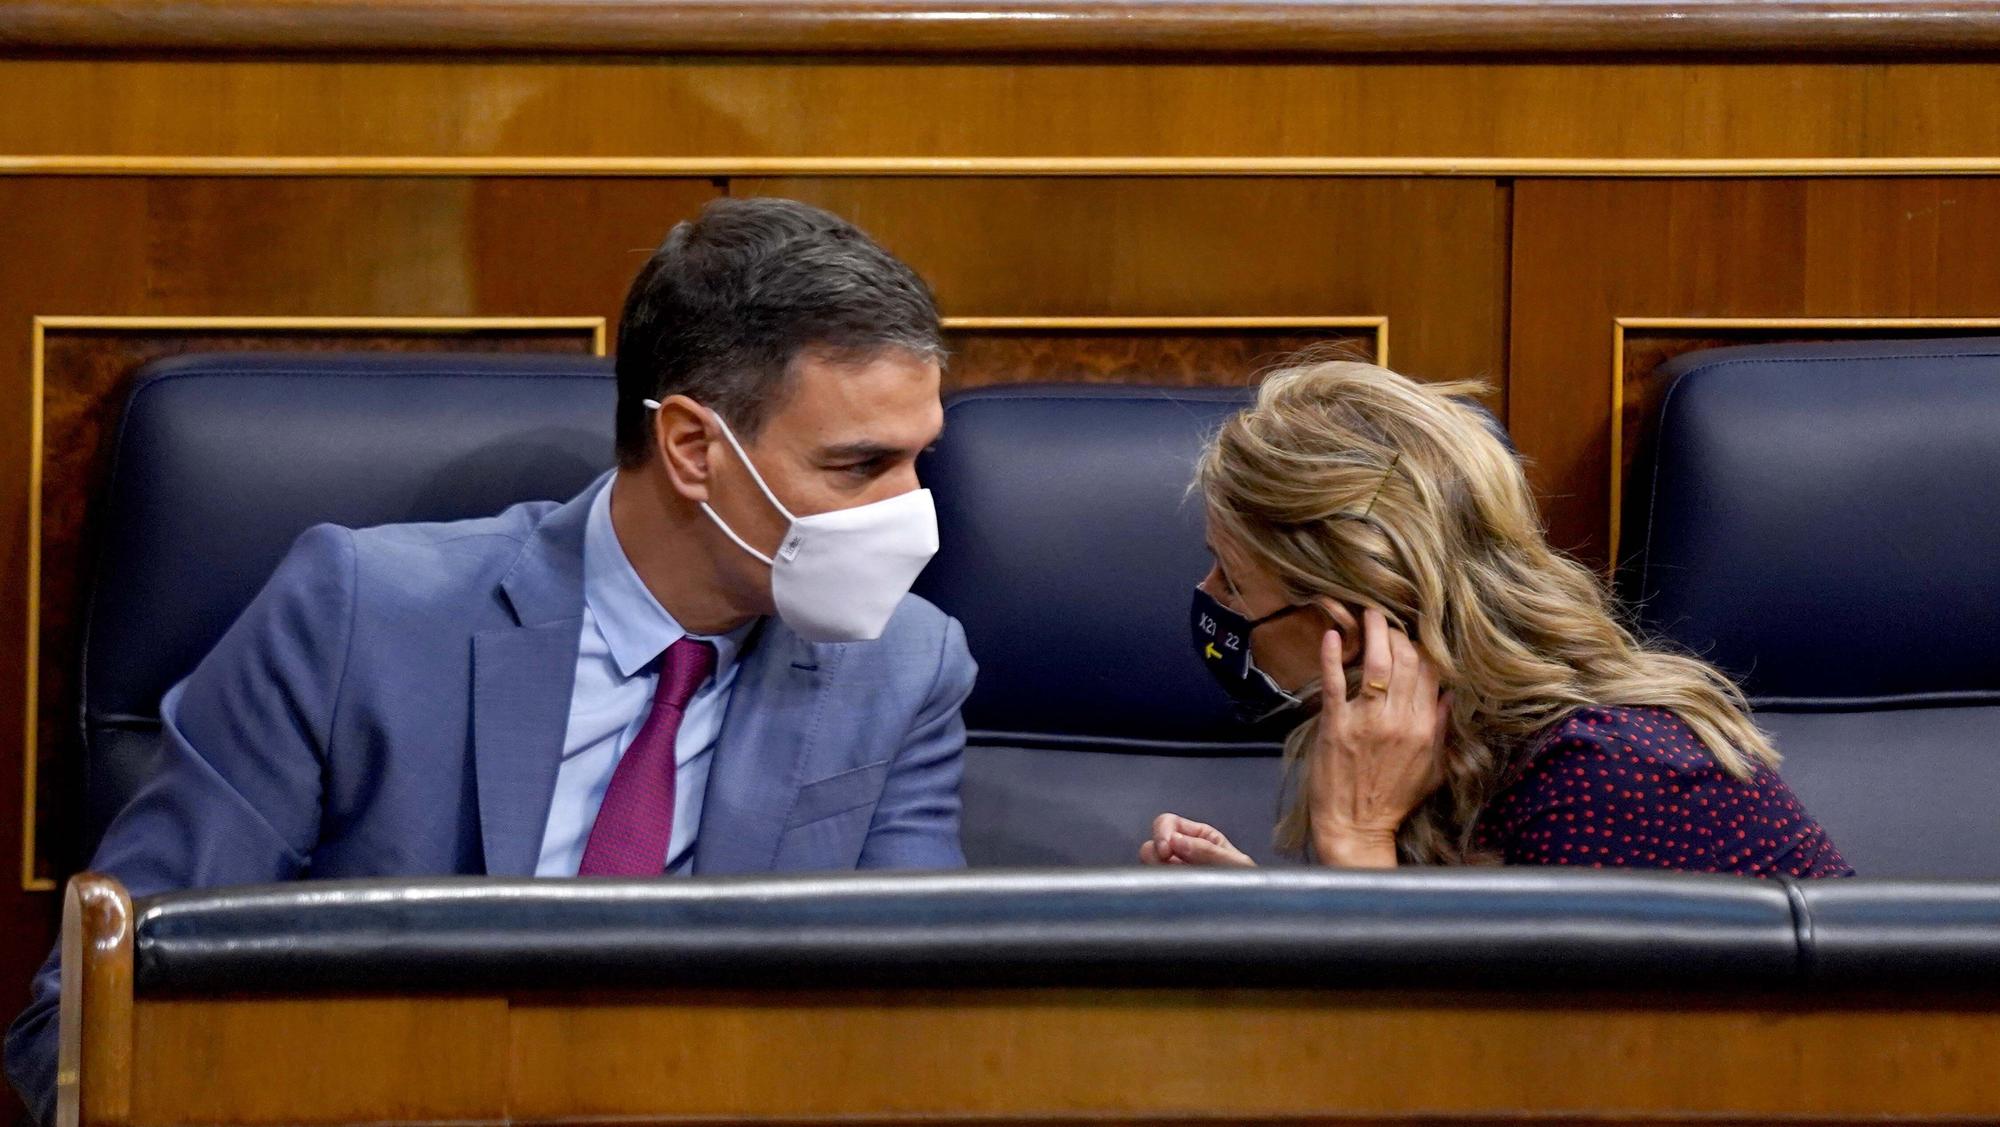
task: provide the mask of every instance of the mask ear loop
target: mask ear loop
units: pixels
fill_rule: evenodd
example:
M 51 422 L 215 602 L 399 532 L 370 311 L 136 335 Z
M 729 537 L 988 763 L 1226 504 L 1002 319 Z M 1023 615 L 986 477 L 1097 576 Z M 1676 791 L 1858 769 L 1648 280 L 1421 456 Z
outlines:
M 792 525 L 798 520 L 775 496 L 745 452 L 731 429 L 718 413 L 708 407 L 702 407 L 716 423 L 759 489 L 774 508 Z M 705 501 L 700 503 L 700 507 L 725 535 L 740 548 L 768 566 L 775 566 L 774 559 L 745 542 Z M 641 400 L 645 407 L 656 412 L 662 408 L 661 402 L 650 398 Z
M 1285 764 L 1273 808 L 1274 821 L 1283 822 L 1290 799 L 1297 794 L 1302 781 L 1301 777 L 1306 768 L 1306 756 L 1300 756 Z M 1295 696 L 1300 703 L 1297 707 L 1309 711 L 1299 720 L 1299 725 L 1323 723 L 1323 703 L 1324 687 L 1322 679 L 1316 678 L 1299 688 Z M 1311 849 L 1309 840 L 1306 849 Z

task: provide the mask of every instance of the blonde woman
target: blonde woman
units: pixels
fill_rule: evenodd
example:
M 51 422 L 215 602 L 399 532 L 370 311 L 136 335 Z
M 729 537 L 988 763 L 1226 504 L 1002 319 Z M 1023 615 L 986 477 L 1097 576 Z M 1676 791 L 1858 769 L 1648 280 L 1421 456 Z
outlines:
M 1249 714 L 1301 716 L 1286 745 L 1287 808 L 1277 831 L 1280 848 L 1342 867 L 1489 863 L 1648 868 L 1790 876 L 1852 875 L 1836 848 L 1775 772 L 1778 756 L 1748 716 L 1743 696 L 1721 672 L 1693 658 L 1642 645 L 1617 621 L 1599 578 L 1546 544 L 1520 464 L 1466 400 L 1476 384 L 1420 384 L 1377 366 L 1336 360 L 1293 367 L 1267 378 L 1254 405 L 1229 421 L 1203 453 L 1195 486 L 1206 508 L 1214 566 L 1194 593 L 1194 642 L 1207 664 Z M 1140 859 L 1155 864 L 1252 864 L 1213 827 L 1169 812 L 1158 817 Z

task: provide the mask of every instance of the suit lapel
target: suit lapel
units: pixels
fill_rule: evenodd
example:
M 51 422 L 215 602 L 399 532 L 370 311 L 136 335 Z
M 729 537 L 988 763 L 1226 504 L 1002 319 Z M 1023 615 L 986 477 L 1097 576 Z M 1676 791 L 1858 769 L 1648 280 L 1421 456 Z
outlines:
M 696 845 L 694 873 L 704 875 L 771 871 L 785 821 L 791 811 L 813 751 L 822 698 L 841 647 L 812 647 L 775 621 L 769 621 L 743 659 L 716 747 Z
M 473 638 L 473 744 L 478 802 L 487 874 L 499 876 L 528 876 L 534 873 L 563 750 L 574 683 L 583 605 L 582 536 L 595 485 L 548 515 L 530 538 L 500 587 L 518 625 L 480 633 Z
M 534 873 L 563 750 L 573 686 L 580 623 L 557 623 L 542 626 L 510 628 L 482 633 L 474 638 L 473 734 L 482 838 L 489 876 L 528 876 Z

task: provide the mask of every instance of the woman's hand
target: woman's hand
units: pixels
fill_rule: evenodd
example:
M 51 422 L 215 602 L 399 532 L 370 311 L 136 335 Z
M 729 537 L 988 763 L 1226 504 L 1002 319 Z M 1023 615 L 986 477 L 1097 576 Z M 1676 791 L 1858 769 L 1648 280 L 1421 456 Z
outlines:
M 1401 824 L 1443 781 L 1442 748 L 1450 705 L 1449 694 L 1440 695 L 1437 675 L 1404 632 L 1391 627 L 1378 609 L 1364 611 L 1361 688 L 1353 700 L 1346 699 L 1340 632 L 1329 630 L 1322 640 L 1323 705 L 1308 787 L 1314 850 L 1321 863 L 1350 867 L 1396 867 L 1396 834 Z
M 1176 864 L 1254 867 L 1255 862 L 1236 848 L 1214 827 L 1164 812 L 1155 819 L 1151 838 L 1141 846 L 1140 859 L 1145 864 Z

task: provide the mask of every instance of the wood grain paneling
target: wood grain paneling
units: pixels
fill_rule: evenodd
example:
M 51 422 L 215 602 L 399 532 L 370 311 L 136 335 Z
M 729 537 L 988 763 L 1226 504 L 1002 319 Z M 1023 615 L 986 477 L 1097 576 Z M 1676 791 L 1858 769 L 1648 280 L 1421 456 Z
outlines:
M 788 195 L 830 208 L 864 226 L 932 281 L 947 316 L 1386 316 L 1395 365 L 1424 378 L 1487 377 L 1502 395 L 1506 192 L 1491 182 L 1416 180 L 1051 180 L 1047 179 L 877 180 L 835 178 L 733 181 L 731 193 Z M 1228 347 L 1259 357 L 1275 342 L 1252 340 Z
M 437 1120 L 843 1123 L 882 1117 L 915 1124 L 1031 1120 L 1284 1122 L 1345 1121 L 1674 1122 L 1980 1118 L 2000 1114 L 1989 1063 L 2000 1050 L 2000 1014 L 1928 996 L 1912 1005 L 1811 1005 L 1777 994 L 1759 998 L 1550 996 L 1461 998 L 1303 991 L 987 989 L 733 993 L 719 990 L 631 996 L 138 1000 L 133 1123 L 223 1124 Z
M 62 958 L 64 970 L 59 1008 L 57 1091 L 58 1120 L 65 1124 L 89 1123 L 115 1126 L 128 1121 L 133 1080 L 135 916 L 131 899 L 122 884 L 97 874 L 83 874 L 65 889 L 63 904 Z
M 1509 423 L 1541 496 L 1554 540 L 1598 567 L 1608 560 L 1614 335 L 1616 319 L 1676 317 L 1980 318 L 2000 315 L 2000 261 L 1990 250 L 2000 243 L 2000 180 L 1525 181 L 1515 184 Z
M 951 355 L 945 385 L 952 390 L 997 383 L 1026 382 L 1103 382 L 1192 386 L 1254 383 L 1261 374 L 1307 350 L 1336 350 L 1340 356 L 1373 361 L 1378 353 L 1376 330 L 1356 327 L 1204 329 L 1167 324 L 1156 327 L 1083 329 L 1058 326 L 997 329 L 958 329 L 947 334 Z
M 1391 995 L 1364 998 L 1240 992 L 987 992 L 926 994 L 723 996 L 532 1003 L 495 998 L 141 1001 L 136 1008 L 131 1121 L 138 1124 L 434 1121 L 825 1122 L 1156 1122 L 1193 1117 L 1241 1122 L 1648 1122 L 1785 1122 L 1932 1121 L 1993 1113 L 1980 1062 L 1999 1034 L 1992 1014 L 1970 1011 L 1453 1003 Z M 1201 1030 L 1201 1052 L 1163 1070 L 1155 1052 L 1161 1022 Z
M 455 997 L 423 1000 L 354 997 L 304 1000 L 143 1000 L 135 1006 L 133 1124 L 502 1122 L 506 1118 L 509 1077 L 509 1019 L 505 998 Z
M 473 259 L 470 269 L 473 308 L 509 311 L 515 315 L 558 316 L 583 308 L 615 320 L 633 278 L 677 221 L 693 216 L 706 201 L 724 194 L 720 186 L 702 180 L 487 179 L 473 183 L 464 220 Z
M 1436 172 L 1460 168 L 1466 159 L 1803 158 L 1992 158 L 2000 154 L 2000 69 L 1980 62 L 1828 63 L 1394 61 L 1371 63 L 1064 63 L 796 60 L 497 61 L 149 60 L 0 59 L 0 104 L 43 110 L 0 115 L 0 155 L 196 155 L 240 157 L 394 156 L 724 158 L 714 175 L 750 172 L 727 158 L 856 157 L 1163 157 L 1428 158 Z

